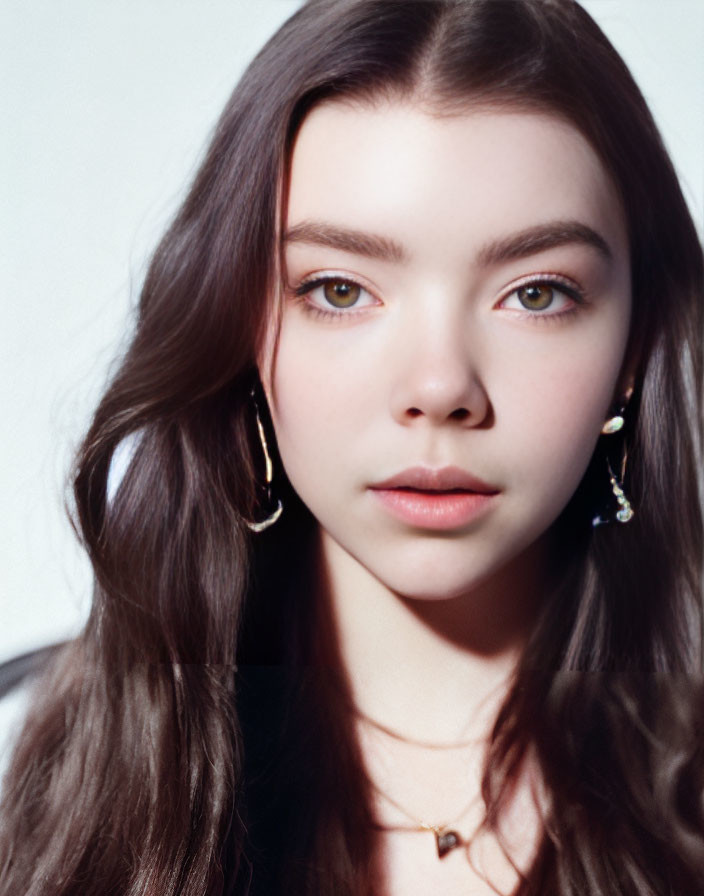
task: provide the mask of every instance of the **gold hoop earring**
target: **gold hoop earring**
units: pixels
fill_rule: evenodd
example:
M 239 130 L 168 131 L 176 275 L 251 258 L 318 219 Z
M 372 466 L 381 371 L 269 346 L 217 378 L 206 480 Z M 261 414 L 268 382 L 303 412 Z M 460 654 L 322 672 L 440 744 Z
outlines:
M 273 480 L 273 466 L 269 452 L 265 431 L 260 416 L 254 388 L 252 388 L 251 395 L 254 407 L 256 426 L 265 461 L 265 480 L 266 500 L 268 505 L 273 504 L 273 498 L 271 484 Z M 283 506 L 281 500 L 277 498 L 277 506 L 265 519 L 259 522 L 245 521 L 248 528 L 255 533 L 260 533 L 275 524 L 283 512 Z

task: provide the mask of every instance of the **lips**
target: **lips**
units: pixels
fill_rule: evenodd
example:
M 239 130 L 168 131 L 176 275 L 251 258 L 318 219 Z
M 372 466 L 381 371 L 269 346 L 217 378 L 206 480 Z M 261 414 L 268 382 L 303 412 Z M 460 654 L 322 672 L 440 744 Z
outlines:
M 497 499 L 499 489 L 457 467 L 447 467 L 436 469 L 415 466 L 369 487 L 372 493 L 392 516 L 413 527 L 437 530 L 452 530 L 469 524 L 491 507 Z
M 396 489 L 440 493 L 454 491 L 470 492 L 489 495 L 499 493 L 499 489 L 457 467 L 449 466 L 437 469 L 422 467 L 416 467 L 410 468 L 378 483 L 373 484 L 370 488 L 379 490 Z

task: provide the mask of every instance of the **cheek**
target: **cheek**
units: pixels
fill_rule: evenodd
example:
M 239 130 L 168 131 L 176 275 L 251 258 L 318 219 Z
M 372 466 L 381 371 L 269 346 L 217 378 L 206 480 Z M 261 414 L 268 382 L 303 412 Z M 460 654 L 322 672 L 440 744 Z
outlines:
M 556 513 L 567 503 L 582 477 L 593 453 L 604 421 L 612 403 L 622 355 L 620 343 L 606 345 L 604 352 L 595 352 L 589 340 L 575 343 L 568 350 L 531 358 L 530 376 L 516 374 L 511 380 L 507 378 L 502 381 L 501 394 L 496 393 L 497 415 L 501 414 L 504 435 L 496 449 L 500 452 L 506 450 L 506 471 L 508 476 L 532 483 L 534 489 L 542 491 Z M 528 361 L 519 354 L 514 354 L 513 364 Z
M 352 434 L 359 431 L 364 422 L 369 420 L 371 395 L 364 380 L 367 371 L 330 346 L 296 332 L 297 328 L 284 325 L 275 362 L 273 384 L 267 391 L 279 450 L 292 484 L 315 477 L 315 470 L 322 463 L 339 461 L 342 449 L 349 450 Z
M 534 525 L 548 525 L 569 500 L 585 471 L 613 399 L 627 333 L 627 320 L 602 317 L 588 323 L 556 325 L 564 329 L 539 330 L 537 325 L 487 327 L 478 341 L 482 351 L 468 352 L 468 368 L 473 368 L 495 412 L 492 427 L 466 430 L 461 439 L 467 467 L 510 487 L 522 519 L 534 518 Z M 404 351 L 386 330 L 365 331 L 324 329 L 299 322 L 293 315 L 284 318 L 269 399 L 279 450 L 290 480 L 306 500 L 325 503 L 347 473 L 356 471 L 361 457 L 365 472 L 377 474 L 379 462 L 392 466 L 409 456 L 412 433 L 394 423 L 389 411 L 389 395 L 395 381 L 406 369 Z

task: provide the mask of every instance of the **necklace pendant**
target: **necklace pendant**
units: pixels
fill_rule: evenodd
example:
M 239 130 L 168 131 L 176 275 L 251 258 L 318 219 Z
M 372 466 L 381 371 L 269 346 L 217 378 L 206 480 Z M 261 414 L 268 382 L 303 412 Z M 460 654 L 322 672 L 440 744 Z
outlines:
M 440 859 L 444 858 L 450 851 L 463 845 L 462 840 L 458 833 L 452 830 L 440 829 L 434 829 L 435 836 L 438 855 Z

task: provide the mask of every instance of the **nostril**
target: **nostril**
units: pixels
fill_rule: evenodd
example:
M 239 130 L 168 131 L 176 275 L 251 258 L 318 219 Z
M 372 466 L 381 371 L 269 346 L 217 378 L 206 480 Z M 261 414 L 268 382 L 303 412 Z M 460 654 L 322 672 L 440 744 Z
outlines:
M 463 422 L 467 421 L 471 416 L 470 410 L 460 407 L 449 413 L 447 419 Z M 411 407 L 406 410 L 406 415 L 411 418 L 416 418 L 425 416 L 425 412 L 419 408 L 415 407 Z

